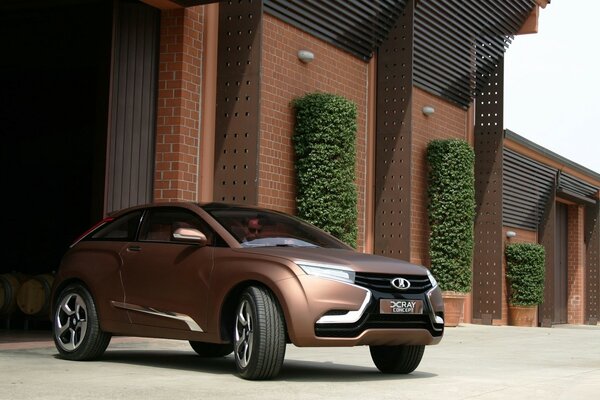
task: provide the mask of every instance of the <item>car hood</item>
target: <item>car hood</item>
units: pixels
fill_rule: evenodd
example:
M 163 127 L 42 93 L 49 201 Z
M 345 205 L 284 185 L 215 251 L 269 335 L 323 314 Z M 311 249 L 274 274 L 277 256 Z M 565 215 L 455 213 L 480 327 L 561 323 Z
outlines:
M 283 258 L 296 263 L 300 261 L 324 264 L 342 265 L 350 268 L 356 272 L 396 274 L 425 275 L 427 270 L 422 266 L 409 263 L 405 261 L 343 249 L 334 249 L 303 247 L 257 247 L 251 248 L 237 249 L 241 252 L 257 255 L 273 256 Z

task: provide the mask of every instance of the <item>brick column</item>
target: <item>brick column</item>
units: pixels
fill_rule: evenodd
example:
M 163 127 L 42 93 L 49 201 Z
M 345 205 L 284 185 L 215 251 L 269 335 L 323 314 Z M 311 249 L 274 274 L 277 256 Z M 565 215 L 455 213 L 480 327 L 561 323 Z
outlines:
M 568 324 L 584 324 L 585 299 L 584 297 L 585 279 L 585 255 L 584 232 L 584 207 L 579 205 L 570 205 L 568 208 L 568 297 Z
M 198 189 L 201 67 L 203 37 L 203 6 L 198 6 L 166 11 L 162 11 L 161 19 L 158 102 L 154 194 L 154 201 L 197 200 Z

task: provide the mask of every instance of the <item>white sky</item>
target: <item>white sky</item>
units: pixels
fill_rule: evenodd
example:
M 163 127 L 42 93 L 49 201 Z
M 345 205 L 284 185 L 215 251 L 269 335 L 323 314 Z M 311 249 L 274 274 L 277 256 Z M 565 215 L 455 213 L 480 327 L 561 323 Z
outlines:
M 505 55 L 505 84 L 504 127 L 568 159 L 600 174 L 600 0 L 553 0 L 545 9 L 541 9 L 537 34 L 515 36 Z

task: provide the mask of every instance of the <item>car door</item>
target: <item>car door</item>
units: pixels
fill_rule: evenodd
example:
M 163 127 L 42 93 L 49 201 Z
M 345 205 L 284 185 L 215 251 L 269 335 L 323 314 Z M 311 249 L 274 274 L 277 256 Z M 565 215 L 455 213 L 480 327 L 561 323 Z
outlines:
M 123 265 L 122 272 L 125 300 L 122 306 L 128 310 L 132 323 L 147 326 L 202 332 L 206 322 L 206 310 L 209 279 L 213 266 L 213 246 L 215 235 L 199 216 L 187 209 L 176 207 L 160 207 L 147 210 L 138 236 L 138 240 L 129 244 L 122 252 Z M 186 243 L 174 239 L 173 234 L 177 227 L 194 228 L 205 234 L 208 242 L 204 245 Z
M 97 229 L 91 229 L 92 233 L 83 238 L 68 254 L 68 259 L 64 259 L 63 272 L 76 266 L 77 270 L 76 276 L 86 283 L 94 297 L 98 311 L 103 323 L 112 326 L 119 324 L 127 325 L 130 321 L 127 311 L 113 305 L 123 302 L 125 298 L 121 275 L 122 261 L 120 254 L 127 245 L 135 239 L 143 213 L 143 210 L 135 210 L 119 217 L 115 220 L 111 218 L 106 219 L 100 223 Z

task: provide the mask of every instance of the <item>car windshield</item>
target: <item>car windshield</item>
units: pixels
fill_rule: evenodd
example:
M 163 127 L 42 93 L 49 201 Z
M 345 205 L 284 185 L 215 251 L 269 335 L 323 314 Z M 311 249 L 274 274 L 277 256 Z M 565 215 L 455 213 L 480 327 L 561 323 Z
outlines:
M 211 204 L 202 207 L 230 233 L 244 247 L 320 247 L 327 248 L 348 249 L 349 247 L 337 239 L 312 225 L 305 222 L 298 218 L 277 212 L 253 208 L 247 208 L 235 206 L 227 206 L 219 204 Z

